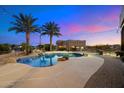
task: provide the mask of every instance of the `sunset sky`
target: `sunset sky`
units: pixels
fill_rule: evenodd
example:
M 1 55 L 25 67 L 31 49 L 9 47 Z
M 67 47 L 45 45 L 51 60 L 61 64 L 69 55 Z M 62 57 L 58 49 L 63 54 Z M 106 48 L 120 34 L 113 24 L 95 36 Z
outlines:
M 71 40 L 69 39 L 76 40 L 86 40 L 87 44 L 87 45 L 112 44 L 119 44 L 120 42 L 120 32 L 117 32 L 117 31 L 119 24 L 119 18 L 121 10 L 121 6 L 87 6 L 81 5 L 83 6 L 0 6 L 0 43 L 7 43 L 16 44 L 20 44 L 23 42 L 25 42 L 25 34 L 23 33 L 16 34 L 13 30 L 13 32 L 8 32 L 8 28 L 12 26 L 9 22 L 13 21 L 12 15 L 15 14 L 22 13 L 27 14 L 31 14 L 38 19 L 36 23 L 37 24 L 40 26 L 45 23 L 50 21 L 54 21 L 59 25 L 62 35 L 64 35 L 58 38 L 54 37 L 53 39 L 54 45 L 57 39 L 58 40 Z M 32 33 L 31 36 L 30 44 L 33 45 L 38 45 L 39 43 L 39 34 L 37 33 Z M 42 43 L 49 43 L 49 39 L 48 36 L 43 36 L 42 39 Z

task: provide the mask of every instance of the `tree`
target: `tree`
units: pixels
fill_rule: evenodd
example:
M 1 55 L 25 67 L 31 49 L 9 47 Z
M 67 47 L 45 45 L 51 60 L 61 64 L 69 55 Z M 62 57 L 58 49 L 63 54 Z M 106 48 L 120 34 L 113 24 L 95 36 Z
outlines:
M 23 31 L 26 35 L 26 45 L 27 43 L 26 52 L 27 56 L 29 53 L 29 46 L 28 48 L 30 39 L 30 33 L 33 32 L 37 32 L 38 30 L 38 26 L 34 24 L 37 19 L 38 18 L 33 18 L 31 14 L 28 15 L 20 13 L 19 15 L 14 15 L 12 16 L 15 20 L 12 22 L 11 23 L 13 26 L 9 28 L 9 31 L 16 31 L 16 33 L 20 33 L 21 32 L 22 33 Z
M 52 49 L 52 40 L 53 36 L 57 36 L 58 37 L 62 35 L 60 32 L 60 28 L 57 26 L 59 25 L 54 22 L 49 22 L 45 24 L 42 26 L 42 35 L 48 35 L 50 38 L 50 52 Z
M 26 44 L 28 43 L 22 43 L 21 46 L 21 51 L 25 51 L 28 46 L 28 50 L 30 51 L 27 52 L 31 53 L 33 49 L 33 47 L 28 45 Z
M 11 52 L 11 45 L 7 44 L 0 44 L 0 54 L 7 53 Z

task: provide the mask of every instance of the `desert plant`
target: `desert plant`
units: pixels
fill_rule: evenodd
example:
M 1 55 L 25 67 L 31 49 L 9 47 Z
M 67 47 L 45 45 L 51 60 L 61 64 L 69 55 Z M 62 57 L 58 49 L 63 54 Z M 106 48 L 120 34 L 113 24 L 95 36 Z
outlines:
M 49 22 L 45 24 L 42 26 L 42 33 L 40 34 L 45 35 L 51 36 L 50 37 L 50 51 L 52 51 L 52 40 L 53 36 L 57 36 L 57 37 L 61 36 L 60 29 L 58 26 L 59 25 L 54 22 Z
M 19 15 L 13 15 L 13 17 L 15 20 L 10 23 L 13 25 L 13 26 L 9 28 L 9 31 L 11 31 L 15 30 L 17 34 L 18 33 L 22 32 L 20 33 L 24 32 L 26 35 L 26 41 L 27 45 L 26 50 L 26 54 L 29 54 L 29 50 L 30 51 L 28 46 L 29 46 L 30 37 L 30 33 L 33 32 L 37 32 L 39 30 L 37 25 L 34 24 L 37 19 L 38 18 L 33 18 L 33 16 L 32 15 L 28 15 L 20 13 Z
M 124 62 L 124 56 L 121 57 L 122 62 Z
M 0 54 L 8 53 L 11 52 L 11 46 L 8 44 L 0 44 Z

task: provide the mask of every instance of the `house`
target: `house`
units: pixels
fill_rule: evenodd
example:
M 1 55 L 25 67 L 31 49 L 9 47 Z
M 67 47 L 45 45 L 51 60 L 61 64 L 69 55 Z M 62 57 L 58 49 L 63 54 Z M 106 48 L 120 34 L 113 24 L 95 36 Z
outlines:
M 84 49 L 86 45 L 86 41 L 84 40 L 59 40 L 56 42 L 57 48 L 57 50 L 62 50 L 60 49 L 71 51 L 79 51 Z

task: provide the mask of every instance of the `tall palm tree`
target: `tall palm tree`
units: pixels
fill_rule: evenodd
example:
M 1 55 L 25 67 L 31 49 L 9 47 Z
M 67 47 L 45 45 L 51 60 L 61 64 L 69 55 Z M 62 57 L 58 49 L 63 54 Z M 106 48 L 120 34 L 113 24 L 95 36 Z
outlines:
M 12 16 L 15 20 L 10 23 L 13 25 L 13 26 L 9 28 L 9 31 L 16 31 L 16 33 L 20 33 L 21 32 L 22 33 L 23 31 L 26 35 L 26 45 L 27 43 L 26 49 L 26 53 L 28 56 L 29 52 L 29 48 L 30 34 L 31 32 L 35 32 L 38 31 L 38 26 L 34 24 L 37 19 L 38 18 L 33 18 L 31 14 L 28 15 L 20 13 L 21 14 L 15 15 Z
M 42 35 L 46 35 L 50 36 L 50 52 L 52 49 L 52 40 L 53 36 L 57 36 L 58 37 L 62 35 L 60 32 L 60 27 L 57 26 L 59 25 L 54 22 L 47 22 L 49 23 L 45 23 L 42 27 L 42 32 L 43 30 Z

